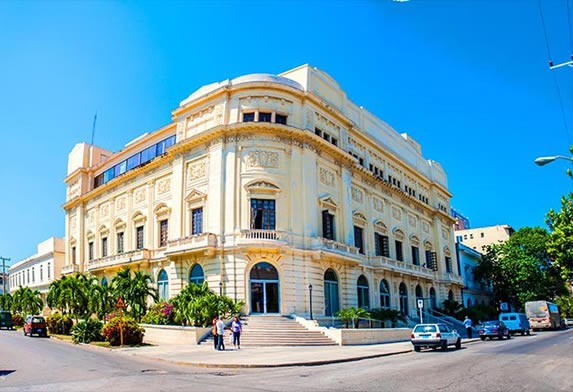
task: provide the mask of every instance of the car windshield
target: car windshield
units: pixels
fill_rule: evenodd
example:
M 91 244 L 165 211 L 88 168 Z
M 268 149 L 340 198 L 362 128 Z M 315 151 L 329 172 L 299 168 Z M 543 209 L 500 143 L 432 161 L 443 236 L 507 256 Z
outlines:
M 419 325 L 415 327 L 414 332 L 436 332 L 436 326 L 434 325 Z
M 33 319 L 32 317 L 32 322 L 35 323 L 43 323 L 44 321 L 44 319 L 40 317 L 34 317 Z
M 497 321 L 487 321 L 482 324 L 485 326 L 498 326 L 499 324 L 499 322 Z

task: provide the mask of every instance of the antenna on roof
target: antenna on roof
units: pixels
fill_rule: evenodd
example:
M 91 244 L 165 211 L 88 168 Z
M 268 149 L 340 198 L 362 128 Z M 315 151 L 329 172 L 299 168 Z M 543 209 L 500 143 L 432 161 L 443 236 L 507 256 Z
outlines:
M 95 132 L 97 116 L 97 111 L 94 116 L 92 128 L 91 141 L 90 145 L 91 144 L 92 146 L 94 142 Z

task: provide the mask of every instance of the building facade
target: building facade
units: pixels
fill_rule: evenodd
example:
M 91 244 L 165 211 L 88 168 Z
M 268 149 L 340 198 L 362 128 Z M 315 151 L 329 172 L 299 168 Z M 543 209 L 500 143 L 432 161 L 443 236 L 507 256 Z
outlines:
M 478 263 L 482 254 L 459 242 L 457 244 L 457 253 L 460 266 L 460 269 L 464 284 L 462 296 L 462 302 L 464 306 L 468 308 L 479 304 L 482 305 L 490 304 L 493 300 L 493 294 L 492 287 L 477 281 L 474 275 L 474 270 Z
M 55 280 L 61 278 L 61 271 L 65 264 L 65 242 L 64 238 L 57 238 L 53 237 L 37 245 L 37 253 L 12 265 L 9 270 L 10 292 L 12 295 L 19 287 L 28 287 L 34 290 L 39 290 L 44 301 L 45 302 L 50 283 Z
M 470 222 L 468 218 L 463 215 L 453 208 L 451 210 L 451 215 L 455 220 L 455 231 L 470 229 Z
M 481 227 L 463 230 L 456 230 L 455 235 L 458 241 L 470 248 L 476 250 L 481 253 L 485 253 L 483 247 L 487 245 L 500 243 L 508 240 L 510 236 L 514 233 L 514 229 L 508 225 L 494 225 L 496 226 Z
M 306 64 L 279 75 L 253 74 L 204 86 L 189 96 L 172 113 L 172 122 L 159 130 L 137 138 L 116 153 L 86 144 L 77 144 L 69 155 L 66 205 L 66 264 L 63 273 L 89 272 L 105 282 L 110 280 L 119 269 L 128 266 L 151 274 L 162 298 L 172 298 L 189 282 L 207 282 L 212 289 L 244 303 L 248 314 L 308 314 L 311 300 L 314 314 L 329 316 L 345 306 L 392 307 L 414 316 L 417 297 L 438 305 L 447 297 L 461 299 L 462 280 L 455 261 L 454 221 L 449 214 L 450 197 L 445 173 L 438 163 L 423 158 L 420 145 L 407 135 L 398 133 L 387 124 L 349 100 L 335 81 L 327 74 Z

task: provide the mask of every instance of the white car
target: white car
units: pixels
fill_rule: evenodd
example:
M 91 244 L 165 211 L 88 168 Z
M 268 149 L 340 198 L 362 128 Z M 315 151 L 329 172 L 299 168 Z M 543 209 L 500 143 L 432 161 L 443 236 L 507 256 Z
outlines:
M 449 345 L 454 345 L 457 349 L 461 348 L 461 338 L 457 331 L 452 329 L 445 324 L 418 324 L 413 329 L 411 333 L 411 342 L 416 352 L 418 352 L 423 348 L 440 348 L 443 350 L 447 350 Z

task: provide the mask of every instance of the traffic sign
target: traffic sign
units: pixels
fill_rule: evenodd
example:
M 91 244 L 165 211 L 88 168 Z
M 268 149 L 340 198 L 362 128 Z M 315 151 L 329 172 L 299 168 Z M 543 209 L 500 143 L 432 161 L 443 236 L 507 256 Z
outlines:
M 121 309 L 125 309 L 127 306 L 124 301 L 122 297 L 120 295 L 120 298 L 119 296 L 115 305 L 116 308 Z
M 418 298 L 417 303 L 418 308 L 422 309 L 424 307 L 423 303 L 423 299 L 419 299 Z

